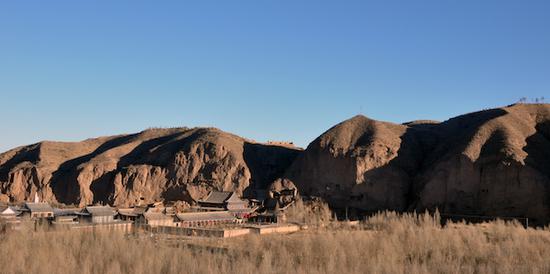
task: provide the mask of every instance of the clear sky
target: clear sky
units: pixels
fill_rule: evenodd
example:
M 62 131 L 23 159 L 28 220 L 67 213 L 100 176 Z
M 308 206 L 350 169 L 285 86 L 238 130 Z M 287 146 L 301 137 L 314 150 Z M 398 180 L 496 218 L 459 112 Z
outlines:
M 0 1 L 0 151 L 42 140 L 78 140 L 97 136 L 137 132 L 149 127 L 194 126 L 213 126 L 256 140 L 292 140 L 303 147 L 334 124 L 360 113 L 375 119 L 400 122 L 418 119 L 444 120 L 462 113 L 513 103 L 521 97 L 550 97 L 550 0 L 525 0 L 341 1 L 262 1 L 40 1 Z

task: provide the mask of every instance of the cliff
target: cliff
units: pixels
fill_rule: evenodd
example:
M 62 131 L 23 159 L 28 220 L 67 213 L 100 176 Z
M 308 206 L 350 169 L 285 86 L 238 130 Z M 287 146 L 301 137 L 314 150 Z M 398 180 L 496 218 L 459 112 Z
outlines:
M 44 142 L 11 150 L 0 155 L 0 191 L 3 197 L 14 202 L 29 200 L 36 192 L 45 201 L 82 205 L 100 202 L 116 205 L 128 205 L 142 202 L 183 200 L 191 203 L 202 198 L 211 190 L 235 191 L 242 194 L 253 188 L 265 188 L 272 180 L 281 175 L 299 153 L 300 149 L 255 143 L 214 128 L 177 129 L 151 129 L 136 134 L 97 138 L 74 143 L 54 142 Z
M 543 104 L 519 104 L 507 107 L 488 110 L 463 115 L 441 123 L 430 121 L 418 121 L 402 124 L 395 124 L 373 120 L 363 116 L 356 116 L 333 127 L 312 142 L 280 179 L 296 186 L 302 194 L 322 197 L 335 207 L 353 207 L 368 211 L 387 210 L 432 210 L 436 208 L 445 213 L 499 216 L 528 217 L 537 222 L 548 222 L 550 218 L 550 106 Z

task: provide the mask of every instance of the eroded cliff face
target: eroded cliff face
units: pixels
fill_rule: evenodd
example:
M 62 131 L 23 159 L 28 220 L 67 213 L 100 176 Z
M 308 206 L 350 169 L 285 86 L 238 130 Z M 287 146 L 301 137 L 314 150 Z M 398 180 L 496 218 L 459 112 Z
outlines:
M 302 194 L 322 197 L 335 207 L 352 207 L 368 211 L 385 210 L 433 210 L 437 208 L 444 213 L 501 216 L 528 217 L 541 224 L 550 221 L 550 105 L 520 105 L 484 111 L 460 116 L 441 123 L 420 121 L 400 125 L 372 120 L 362 116 L 355 117 L 332 128 L 316 139 L 292 165 L 282 178 L 297 186 Z
M 441 211 L 453 214 L 474 214 L 496 216 L 527 217 L 536 222 L 547 223 L 550 219 L 550 171 L 550 136 L 549 132 L 550 110 L 549 105 L 516 105 L 507 108 L 490 110 L 454 118 L 441 125 L 440 131 L 444 132 L 440 142 L 423 173 L 417 179 L 415 187 L 415 201 L 410 207 L 419 210 L 438 207 Z
M 122 206 L 163 200 L 167 201 L 181 200 L 191 203 L 195 200 L 203 198 L 211 190 L 235 191 L 243 195 L 249 188 L 264 187 L 284 172 L 301 150 L 285 147 L 254 143 L 234 135 L 212 128 L 198 128 L 194 129 L 180 128 L 178 129 L 154 129 L 135 134 L 92 139 L 77 143 L 45 142 L 12 150 L 0 155 L 0 192 L 3 198 L 16 202 L 32 199 L 36 192 L 45 201 L 79 205 L 81 206 L 99 202 Z
M 359 116 L 343 122 L 330 129 L 310 144 L 305 151 L 277 145 L 258 144 L 216 129 L 204 128 L 154 129 L 135 134 L 91 139 L 76 143 L 44 142 L 12 150 L 0 155 L 0 201 L 30 201 L 36 192 L 43 200 L 68 204 L 85 205 L 100 202 L 116 205 L 128 205 L 164 200 L 182 200 L 190 203 L 205 196 L 211 189 L 233 191 L 246 195 L 252 189 L 265 189 L 282 194 L 284 189 L 297 188 L 300 194 L 322 197 L 335 207 L 351 207 L 369 211 L 384 210 L 433 210 L 437 208 L 444 213 L 523 217 L 542 223 L 550 222 L 550 105 L 519 105 L 467 114 L 443 122 L 419 121 L 403 124 L 382 122 Z
M 300 191 L 308 195 L 320 196 L 336 207 L 350 206 L 368 210 L 384 209 L 403 210 L 407 208 L 407 195 L 411 186 L 411 173 L 415 172 L 416 165 L 419 160 L 414 153 L 416 148 L 406 146 L 401 138 L 414 139 L 407 133 L 407 126 L 371 120 L 363 116 L 357 116 L 334 127 L 315 140 L 297 160 L 288 171 L 285 178 L 293 182 Z

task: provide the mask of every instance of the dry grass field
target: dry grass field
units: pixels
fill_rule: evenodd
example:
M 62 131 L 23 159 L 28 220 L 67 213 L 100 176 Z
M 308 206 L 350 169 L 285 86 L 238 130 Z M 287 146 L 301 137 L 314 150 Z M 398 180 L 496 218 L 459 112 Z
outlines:
M 140 237 L 109 233 L 58 232 L 40 233 L 11 232 L 0 236 L 0 273 L 7 273 L 322 273 L 550 273 L 550 229 L 526 229 L 516 223 L 493 222 L 482 225 L 453 224 L 442 228 L 437 217 L 426 215 L 381 213 L 356 226 L 350 226 L 340 223 L 313 224 L 308 230 L 286 235 L 248 236 L 230 239 L 188 239 L 175 241 L 142 235 Z

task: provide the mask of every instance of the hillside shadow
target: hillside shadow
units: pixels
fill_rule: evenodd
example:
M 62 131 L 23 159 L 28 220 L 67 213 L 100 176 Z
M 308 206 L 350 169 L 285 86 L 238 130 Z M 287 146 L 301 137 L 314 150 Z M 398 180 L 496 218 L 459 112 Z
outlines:
M 95 157 L 109 150 L 117 147 L 129 142 L 139 134 L 132 134 L 115 138 L 106 142 L 90 153 L 74 159 L 69 160 L 61 164 L 57 170 L 52 175 L 50 183 L 53 193 L 58 202 L 66 204 L 78 204 L 80 195 L 80 187 L 77 180 L 79 172 L 77 169 L 79 165 L 88 162 Z
M 190 195 L 187 190 L 187 187 L 184 185 L 175 185 L 168 188 L 161 194 L 161 198 L 166 201 L 184 201 L 192 205 L 195 201 Z
M 173 155 L 176 151 L 186 143 L 189 137 L 187 137 L 180 139 L 176 139 L 182 135 L 181 131 L 180 132 L 156 138 L 143 142 L 137 146 L 129 153 L 120 158 L 117 166 L 119 169 L 130 165 L 151 164 L 160 166 L 168 164 L 170 160 L 169 155 Z M 154 153 L 150 152 L 155 149 Z
M 279 146 L 260 144 L 245 142 L 244 144 L 243 157 L 245 162 L 248 167 L 251 174 L 251 181 L 248 187 L 244 191 L 245 196 L 249 196 L 252 194 L 252 190 L 257 189 L 266 190 L 270 183 L 281 177 L 293 162 L 303 151 L 298 149 L 295 149 Z
M 94 180 L 90 185 L 90 189 L 93 194 L 93 204 L 100 203 L 110 203 L 109 199 L 114 192 L 114 177 L 117 171 L 111 171 L 104 174 L 100 177 Z
M 550 197 L 550 120 L 536 125 L 536 132 L 532 135 L 526 138 L 526 144 L 523 150 L 527 153 L 527 157 L 525 159 L 525 164 L 537 170 L 544 178 L 539 179 L 538 183 L 543 184 L 544 192 L 544 196 L 545 198 L 542 207 L 546 209 L 546 212 L 542 213 L 540 219 L 534 219 L 530 218 L 530 222 L 540 224 L 547 225 L 550 220 L 550 200 L 547 198 Z
M 491 109 L 488 110 L 471 113 L 459 116 L 448 120 L 440 124 L 439 125 L 435 133 L 438 140 L 438 144 L 433 149 L 428 158 L 424 160 L 425 166 L 429 166 L 447 156 L 451 152 L 459 152 L 464 150 L 468 145 L 470 140 L 472 140 L 477 131 L 481 126 L 489 121 L 508 114 L 507 110 L 501 109 Z
M 401 142 L 397 151 L 397 156 L 382 166 L 368 170 L 363 175 L 372 186 L 368 186 L 369 191 L 358 191 L 352 195 L 353 184 L 345 183 L 331 186 L 332 195 L 328 190 L 329 196 L 324 198 L 335 202 L 330 205 L 336 208 L 341 207 L 355 208 L 365 213 L 370 213 L 382 210 L 414 211 L 425 181 L 423 177 L 437 162 L 465 148 L 468 141 L 473 138 L 478 128 L 489 121 L 509 113 L 502 109 L 493 109 L 460 116 L 441 123 L 414 123 L 404 124 L 408 127 L 400 137 Z M 361 143 L 368 143 L 370 136 L 361 136 Z M 401 189 L 388 189 L 385 185 L 392 185 Z M 315 195 L 321 193 L 305 193 Z M 350 189 L 344 186 L 350 185 Z
M 24 148 L 19 151 L 11 158 L 2 165 L 0 167 L 0 182 L 9 182 L 9 172 L 17 165 L 22 162 L 28 161 L 29 162 L 36 162 L 39 160 L 40 148 L 40 144 L 38 144 L 30 150 Z
M 400 137 L 400 144 L 395 157 L 383 165 L 369 170 L 363 173 L 364 182 L 359 187 L 366 187 L 371 192 L 361 191 L 356 191 L 352 195 L 354 185 L 352 184 L 350 189 L 342 188 L 339 183 L 334 191 L 341 193 L 335 197 L 325 197 L 334 201 L 333 206 L 337 209 L 343 210 L 343 208 L 361 212 L 365 214 L 371 214 L 382 210 L 405 211 L 414 199 L 413 192 L 413 185 L 414 179 L 422 168 L 423 160 L 429 152 L 433 143 L 423 143 L 423 139 L 430 138 L 433 133 L 434 125 L 423 124 L 419 124 L 412 127 L 408 127 Z
M 532 135 L 526 138 L 526 145 L 523 149 L 527 154 L 525 162 L 536 169 L 550 179 L 550 121 L 536 124 L 536 132 Z
M 465 150 L 481 126 L 492 120 L 508 114 L 507 110 L 501 109 L 491 109 L 463 115 L 450 119 L 438 125 L 434 130 L 435 145 L 428 146 L 421 161 L 420 167 L 416 177 L 413 180 L 409 196 L 409 210 L 416 210 L 416 204 L 420 197 L 420 192 L 424 189 L 425 178 L 420 178 L 432 169 L 435 164 L 450 157 L 458 155 Z M 480 151 L 481 155 L 487 155 L 495 151 L 495 146 L 483 146 Z M 496 142 L 501 142 L 503 137 L 499 134 L 490 137 Z M 445 213 L 445 208 L 452 208 L 445 204 L 438 209 Z M 435 210 L 435 208 L 431 208 L 427 210 Z

